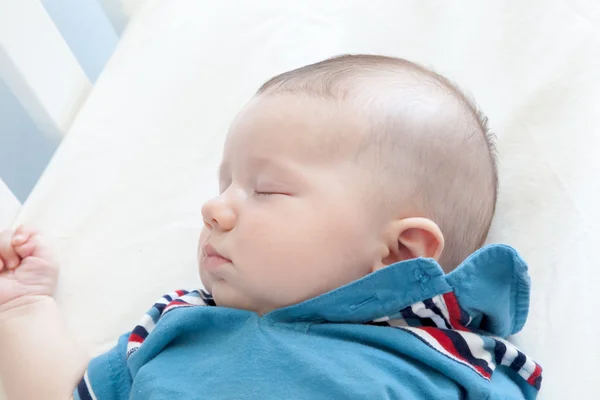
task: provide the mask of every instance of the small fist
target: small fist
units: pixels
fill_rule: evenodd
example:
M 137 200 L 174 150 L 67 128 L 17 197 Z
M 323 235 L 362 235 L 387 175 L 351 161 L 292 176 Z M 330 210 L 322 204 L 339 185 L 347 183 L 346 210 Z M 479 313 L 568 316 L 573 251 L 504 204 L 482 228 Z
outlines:
M 58 276 L 58 267 L 54 256 L 38 232 L 30 228 L 22 226 L 13 231 L 9 230 L 0 232 L 0 306 L 23 296 L 51 296 L 55 289 Z

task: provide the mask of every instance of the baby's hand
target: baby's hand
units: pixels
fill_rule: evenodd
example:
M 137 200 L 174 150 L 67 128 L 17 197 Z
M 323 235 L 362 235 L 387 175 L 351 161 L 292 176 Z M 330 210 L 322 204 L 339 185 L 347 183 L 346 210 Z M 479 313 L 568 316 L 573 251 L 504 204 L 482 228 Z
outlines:
M 14 231 L 10 230 L 0 232 L 0 306 L 19 298 L 25 299 L 27 295 L 34 299 L 38 296 L 51 296 L 55 290 L 58 274 L 58 266 L 51 251 L 43 242 L 42 238 L 35 230 L 21 226 Z

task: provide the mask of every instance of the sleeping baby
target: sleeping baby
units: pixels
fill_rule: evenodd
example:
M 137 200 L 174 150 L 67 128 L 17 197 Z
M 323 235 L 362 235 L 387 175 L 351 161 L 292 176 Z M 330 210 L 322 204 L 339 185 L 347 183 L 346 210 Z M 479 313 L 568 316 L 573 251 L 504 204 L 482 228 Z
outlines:
M 10 399 L 189 399 L 535 399 L 541 384 L 541 367 L 503 338 L 521 331 L 528 313 L 530 283 L 525 263 L 511 246 L 493 245 L 482 248 L 494 214 L 498 184 L 493 143 L 482 114 L 454 84 L 436 73 L 403 59 L 366 55 L 349 55 L 333 58 L 278 75 L 265 83 L 234 120 L 227 135 L 219 176 L 219 194 L 202 205 L 204 225 L 198 249 L 199 271 L 205 290 L 177 290 L 161 297 L 111 351 L 90 360 L 68 333 L 52 295 L 59 274 L 55 260 L 40 234 L 28 227 L 2 233 L 0 240 L 0 372 Z

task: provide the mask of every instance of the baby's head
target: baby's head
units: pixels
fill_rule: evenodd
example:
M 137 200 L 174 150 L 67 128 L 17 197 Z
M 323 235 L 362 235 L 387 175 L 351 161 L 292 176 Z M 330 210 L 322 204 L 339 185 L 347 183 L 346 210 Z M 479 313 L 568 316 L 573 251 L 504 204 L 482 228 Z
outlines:
M 202 281 L 218 305 L 255 311 L 261 314 L 311 298 L 349 283 L 390 264 L 418 257 L 435 258 L 448 272 L 484 243 L 495 209 L 497 177 L 493 148 L 484 119 L 462 92 L 443 77 L 405 60 L 378 56 L 357 55 L 337 57 L 279 75 L 266 82 L 233 122 L 227 137 L 220 173 L 220 194 L 206 203 L 202 209 L 206 227 L 201 237 L 200 269 Z

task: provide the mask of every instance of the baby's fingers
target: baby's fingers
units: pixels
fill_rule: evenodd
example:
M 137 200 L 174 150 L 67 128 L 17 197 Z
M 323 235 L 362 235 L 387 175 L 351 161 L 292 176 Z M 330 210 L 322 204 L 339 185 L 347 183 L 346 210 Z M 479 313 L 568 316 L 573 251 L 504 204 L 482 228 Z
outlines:
M 39 235 L 34 235 L 25 239 L 18 236 L 14 236 L 12 243 L 16 253 L 23 259 L 32 256 L 39 244 Z
M 20 225 L 15 231 L 12 237 L 11 241 L 13 246 L 17 246 L 21 245 L 27 241 L 31 237 L 34 235 L 39 234 L 39 232 L 29 227 L 24 225 Z
M 48 262 L 51 263 L 57 262 L 54 255 L 43 236 L 37 233 L 34 233 L 24 242 L 15 241 L 13 237 L 13 245 L 18 255 L 23 259 L 31 256 L 43 259 Z
M 12 232 L 8 231 L 0 232 L 0 271 L 5 268 L 12 269 L 17 267 L 20 263 L 20 258 L 19 256 L 13 247 L 11 240 Z
M 22 225 L 16 229 L 12 239 L 12 244 L 21 258 L 25 258 L 31 256 L 43 257 L 47 255 L 45 253 L 48 250 L 45 245 L 43 238 L 39 231 L 31 227 Z

